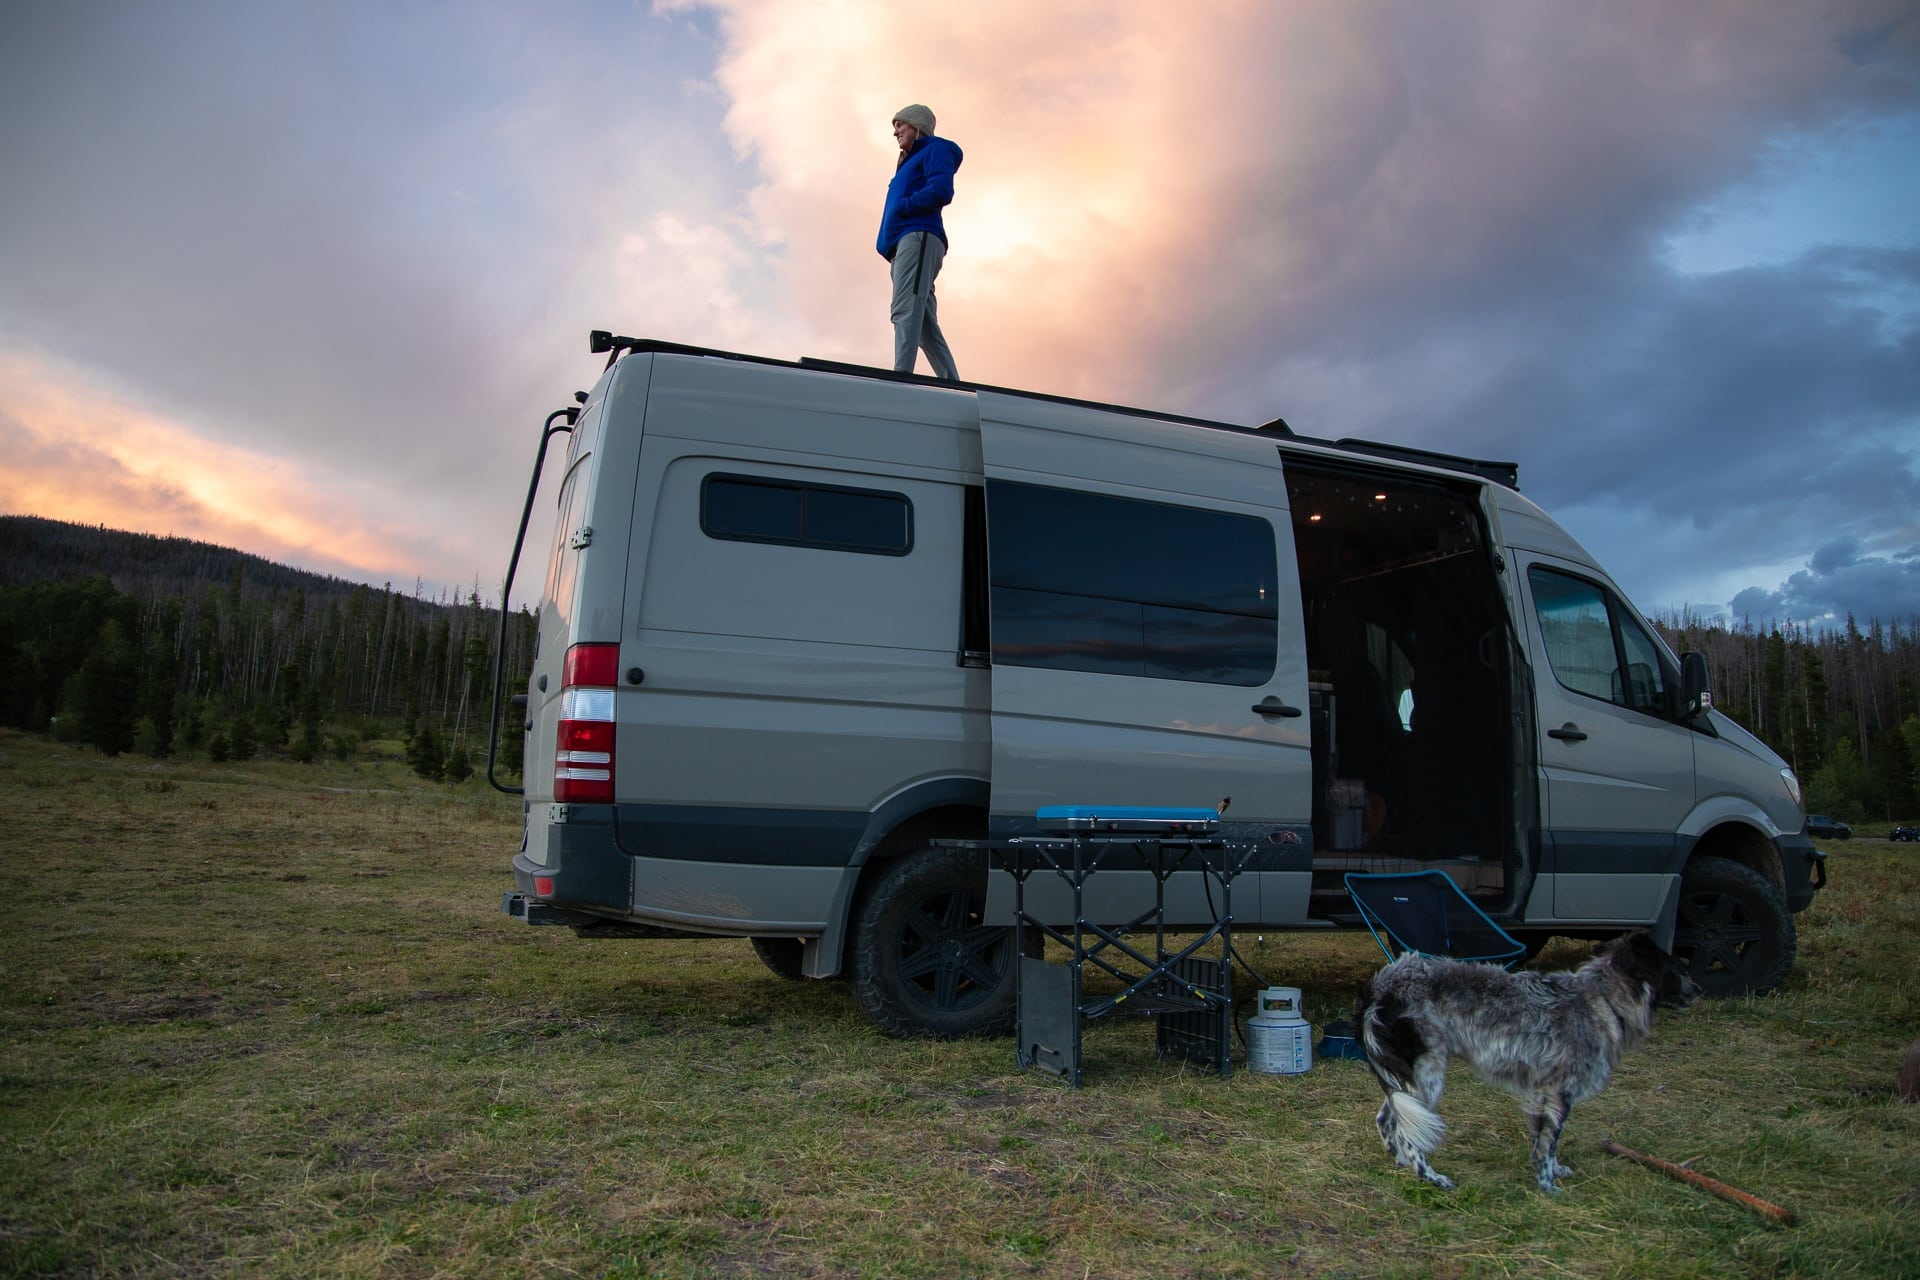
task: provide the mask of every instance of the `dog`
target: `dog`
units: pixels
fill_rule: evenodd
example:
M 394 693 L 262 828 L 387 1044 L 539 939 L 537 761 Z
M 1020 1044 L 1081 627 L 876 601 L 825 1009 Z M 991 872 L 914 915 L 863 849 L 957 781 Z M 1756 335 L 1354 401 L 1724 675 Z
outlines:
M 1447 1127 L 1436 1111 L 1450 1058 L 1460 1058 L 1484 1081 L 1518 1096 L 1530 1127 L 1533 1168 L 1541 1191 L 1559 1192 L 1556 1179 L 1572 1172 L 1557 1160 L 1558 1142 L 1572 1105 L 1603 1091 L 1620 1056 L 1648 1038 L 1655 1007 L 1683 1008 L 1701 995 L 1701 989 L 1643 929 L 1605 943 L 1588 962 L 1571 972 L 1510 972 L 1495 965 L 1408 953 L 1375 973 L 1362 992 L 1356 1023 L 1366 1060 L 1386 1095 L 1376 1121 L 1381 1138 L 1397 1164 L 1445 1190 L 1455 1185 L 1427 1162 Z

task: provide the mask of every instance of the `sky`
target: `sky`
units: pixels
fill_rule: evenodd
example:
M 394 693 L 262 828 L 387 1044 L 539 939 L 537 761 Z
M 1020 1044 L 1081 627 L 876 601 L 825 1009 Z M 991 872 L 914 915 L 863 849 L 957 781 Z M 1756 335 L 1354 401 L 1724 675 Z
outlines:
M 355 580 L 498 599 L 544 417 L 599 376 L 585 337 L 594 328 L 775 357 L 889 362 L 889 281 L 873 245 L 900 106 L 925 102 L 963 152 L 938 298 L 961 375 L 971 380 L 1249 424 L 1282 417 L 1304 435 L 1369 438 L 1518 463 L 1521 487 L 1581 540 L 1644 612 L 1767 624 L 1920 619 L 1920 0 L 985 0 L 944 8 L 858 0 L 266 0 L 11 0 L 0 7 L 0 511 L 199 538 Z M 536 589 L 538 564 L 520 569 L 514 605 Z

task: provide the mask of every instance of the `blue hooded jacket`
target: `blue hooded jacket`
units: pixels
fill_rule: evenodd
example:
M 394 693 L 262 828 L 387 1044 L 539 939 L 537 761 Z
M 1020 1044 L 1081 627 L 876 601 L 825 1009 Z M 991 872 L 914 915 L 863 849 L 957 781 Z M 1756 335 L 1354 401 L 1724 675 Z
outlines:
M 949 140 L 936 136 L 924 136 L 915 143 L 888 186 L 877 242 L 877 251 L 891 262 L 896 245 L 903 236 L 913 231 L 929 231 L 947 244 L 940 210 L 954 198 L 954 176 L 964 157 L 960 148 Z

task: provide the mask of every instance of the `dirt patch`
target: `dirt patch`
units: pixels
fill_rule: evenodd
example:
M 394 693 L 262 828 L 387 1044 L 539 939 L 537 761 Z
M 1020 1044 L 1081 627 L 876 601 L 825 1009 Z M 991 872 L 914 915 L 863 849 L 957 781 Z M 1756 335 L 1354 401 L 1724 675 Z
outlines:
M 160 994 L 117 999 L 96 1005 L 101 1020 L 112 1026 L 152 1025 L 183 1021 L 228 1021 L 232 1015 L 219 994 L 210 990 L 190 993 Z

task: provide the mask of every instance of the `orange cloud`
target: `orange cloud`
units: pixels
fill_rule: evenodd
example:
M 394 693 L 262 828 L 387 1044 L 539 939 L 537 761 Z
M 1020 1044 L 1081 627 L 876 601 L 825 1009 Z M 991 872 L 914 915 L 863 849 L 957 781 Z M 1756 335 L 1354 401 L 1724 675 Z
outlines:
M 883 364 L 890 353 L 886 268 L 871 246 L 894 153 L 888 121 L 906 102 L 927 102 L 966 155 L 946 221 L 953 247 L 940 281 L 942 319 L 966 378 L 1118 400 L 1165 390 L 1159 371 L 1187 361 L 1189 335 L 1232 323 L 1261 287 L 1311 273 L 1299 238 L 1287 235 L 1288 200 L 1335 142 L 1309 121 L 1335 116 L 1343 98 L 1380 92 L 1379 49 L 1367 52 L 1365 9 L 1222 0 L 1197 8 L 1084 0 L 1036 6 L 1021 0 L 986 0 L 936 26 L 911 7 L 847 1 L 802 5 L 716 0 L 725 45 L 716 74 L 731 141 L 764 178 L 748 199 L 749 234 L 767 247 L 777 308 L 759 312 L 780 340 L 797 331 L 824 356 Z
M 358 478 L 328 474 L 305 461 L 220 443 L 182 423 L 90 385 L 88 373 L 14 351 L 0 350 L 0 510 L 149 533 L 195 538 L 357 579 L 430 572 L 434 562 L 449 560 L 426 528 L 378 515 L 376 506 L 392 502 Z
M 1806 6 L 1753 23 L 1750 5 L 1637 0 L 1615 7 L 1406 6 L 1373 0 L 1211 0 L 1195 6 L 1086 0 L 983 0 L 930 21 L 924 9 L 874 0 L 658 0 L 656 8 L 717 13 L 722 46 L 714 77 L 731 143 L 760 176 L 735 235 L 758 259 L 760 305 L 738 326 L 751 350 L 885 363 L 890 352 L 886 270 L 871 245 L 894 150 L 887 123 L 898 106 L 924 101 L 966 155 L 945 220 L 953 244 L 940 280 L 941 318 L 964 378 L 1182 410 L 1266 394 L 1245 385 L 1347 320 L 1359 327 L 1335 343 L 1371 338 L 1393 351 L 1445 339 L 1444 325 L 1413 333 L 1381 332 L 1450 290 L 1474 297 L 1528 273 L 1518 254 L 1577 264 L 1673 153 L 1676 173 L 1717 157 L 1716 130 L 1733 128 L 1720 104 L 1752 97 L 1742 59 L 1769 59 L 1765 84 L 1790 97 L 1832 77 L 1834 16 Z M 1322 353 L 1307 371 L 1333 388 L 1345 373 Z M 689 297 L 675 314 L 699 316 L 705 304 Z

